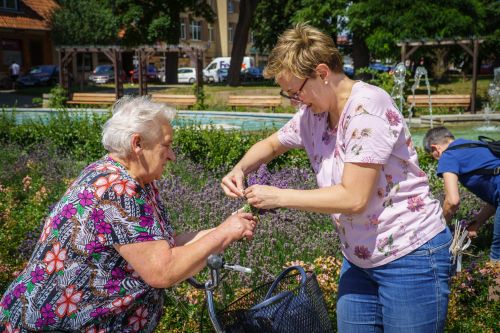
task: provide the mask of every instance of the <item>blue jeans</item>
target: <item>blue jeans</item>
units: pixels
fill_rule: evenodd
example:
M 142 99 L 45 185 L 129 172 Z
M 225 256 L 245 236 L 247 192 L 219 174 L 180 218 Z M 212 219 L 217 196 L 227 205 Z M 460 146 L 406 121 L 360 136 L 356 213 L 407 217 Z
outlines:
M 337 317 L 338 333 L 363 333 L 378 332 L 391 333 L 395 332 L 408 333 L 422 333 L 443 332 L 447 314 L 449 290 L 449 283 L 452 267 L 452 257 L 449 249 L 452 239 L 451 231 L 447 228 L 416 250 L 387 264 L 375 268 L 365 269 L 356 266 L 344 258 L 340 277 L 337 305 Z
M 490 257 L 492 261 L 500 261 L 500 205 L 499 205 L 496 210 L 495 218 L 494 220 L 493 239 L 490 251 Z

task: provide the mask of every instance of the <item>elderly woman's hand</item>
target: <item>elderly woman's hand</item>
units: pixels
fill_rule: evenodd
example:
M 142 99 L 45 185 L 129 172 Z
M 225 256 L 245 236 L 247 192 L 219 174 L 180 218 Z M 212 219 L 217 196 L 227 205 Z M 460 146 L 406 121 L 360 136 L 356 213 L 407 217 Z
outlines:
M 247 199 L 248 203 L 257 208 L 262 209 L 269 209 L 281 207 L 280 200 L 281 197 L 280 194 L 281 189 L 272 186 L 262 185 L 253 185 L 244 190 L 244 194 Z
M 235 167 L 222 179 L 221 185 L 223 190 L 227 196 L 234 198 L 243 197 L 243 191 L 244 175 L 243 171 L 239 168 Z
M 253 239 L 254 231 L 256 226 L 256 222 L 253 215 L 250 213 L 239 212 L 230 216 L 220 225 L 217 228 L 225 234 L 228 235 L 232 243 L 243 238 L 248 239 Z M 225 244 L 224 248 L 225 247 L 230 244 Z

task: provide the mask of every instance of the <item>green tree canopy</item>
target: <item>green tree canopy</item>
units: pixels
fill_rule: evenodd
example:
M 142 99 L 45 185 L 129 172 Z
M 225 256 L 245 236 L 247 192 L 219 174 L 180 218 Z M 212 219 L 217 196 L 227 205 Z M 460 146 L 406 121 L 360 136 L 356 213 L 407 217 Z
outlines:
M 112 11 L 112 8 L 108 7 L 102 0 L 59 0 L 60 7 L 53 12 L 51 23 L 54 40 L 57 45 L 97 45 L 116 44 L 118 39 L 119 21 Z

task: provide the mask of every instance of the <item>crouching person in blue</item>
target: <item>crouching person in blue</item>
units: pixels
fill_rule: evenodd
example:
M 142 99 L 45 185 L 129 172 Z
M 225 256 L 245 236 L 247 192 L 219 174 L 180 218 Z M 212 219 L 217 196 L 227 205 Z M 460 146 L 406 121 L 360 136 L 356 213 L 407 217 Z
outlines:
M 490 259 L 496 263 L 500 263 L 500 159 L 483 142 L 461 139 L 455 139 L 452 133 L 445 127 L 438 127 L 428 131 L 424 138 L 424 148 L 434 159 L 438 160 L 437 175 L 444 180 L 445 197 L 443 205 L 443 212 L 447 222 L 450 222 L 460 203 L 458 182 L 485 202 L 479 213 L 468 227 L 469 237 L 477 237 L 477 229 L 495 213 L 493 239 L 490 252 Z

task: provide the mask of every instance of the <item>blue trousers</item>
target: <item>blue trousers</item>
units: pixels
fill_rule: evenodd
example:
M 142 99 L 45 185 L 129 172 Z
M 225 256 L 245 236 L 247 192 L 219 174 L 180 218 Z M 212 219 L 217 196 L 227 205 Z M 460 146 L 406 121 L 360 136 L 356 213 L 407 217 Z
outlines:
M 449 284 L 452 268 L 452 257 L 449 249 L 452 239 L 451 231 L 447 228 L 432 239 L 411 253 L 384 265 L 368 269 L 361 268 L 344 259 L 341 271 L 338 294 L 337 307 L 337 317 L 338 333 L 364 333 L 377 332 L 392 333 L 396 332 L 405 333 L 422 333 L 443 332 L 448 308 Z
M 494 222 L 493 239 L 490 251 L 490 257 L 492 261 L 500 261 L 500 205 L 496 208 L 496 212 Z

